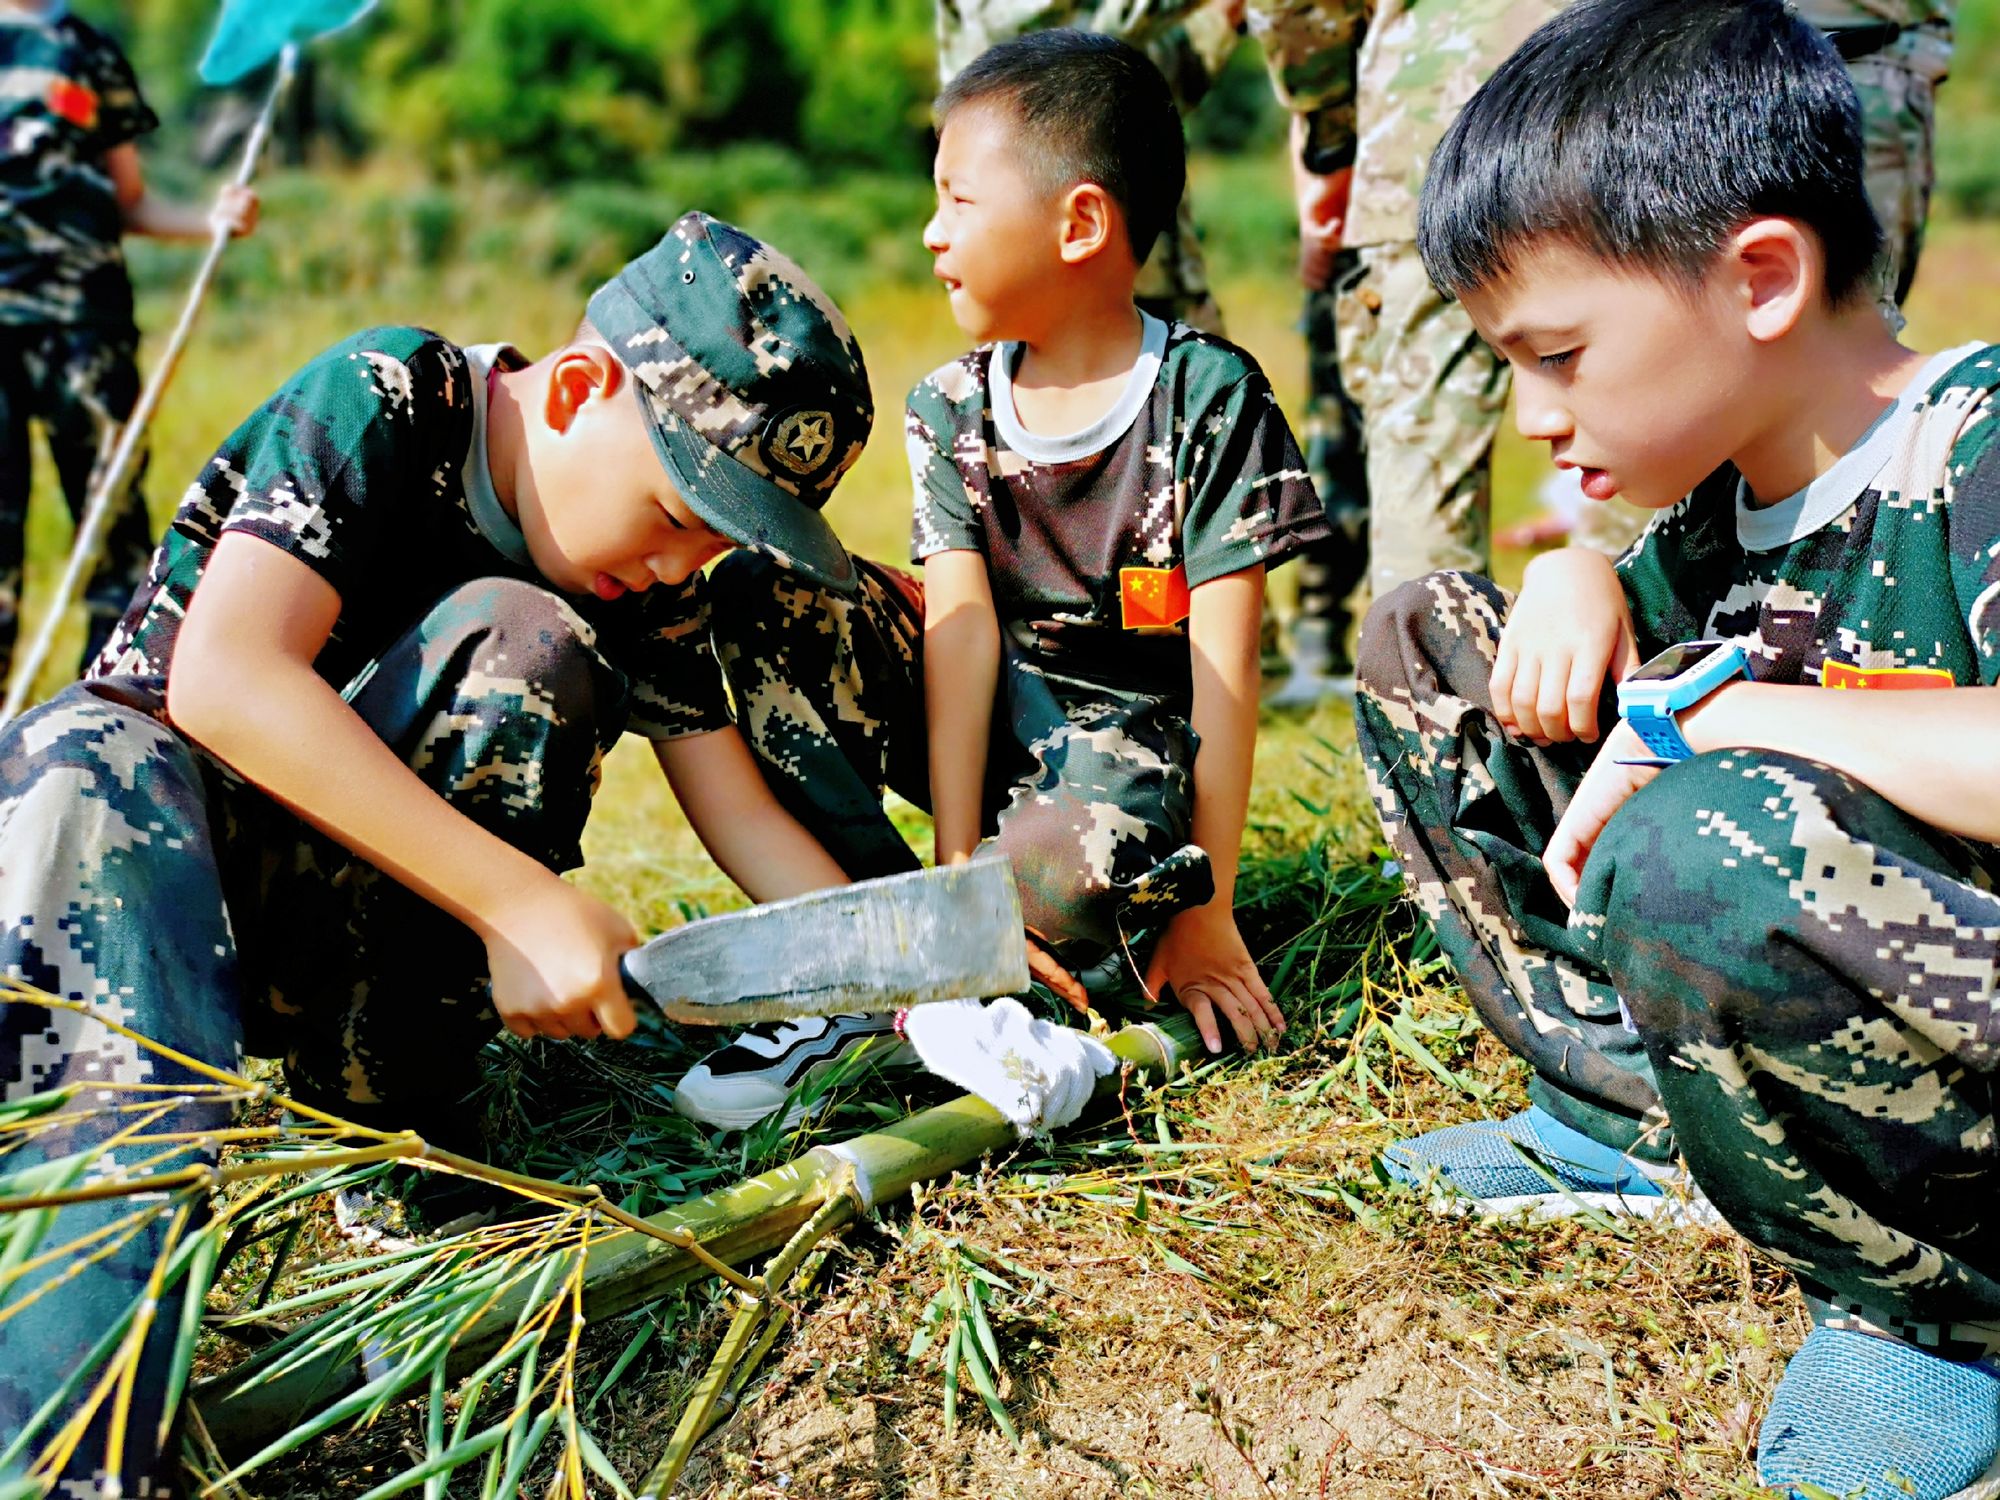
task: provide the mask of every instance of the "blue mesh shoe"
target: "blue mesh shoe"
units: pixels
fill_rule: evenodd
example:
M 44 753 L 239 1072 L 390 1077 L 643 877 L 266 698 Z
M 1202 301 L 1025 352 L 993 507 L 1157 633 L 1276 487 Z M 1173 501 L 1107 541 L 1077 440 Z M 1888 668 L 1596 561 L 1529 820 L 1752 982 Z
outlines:
M 1503 1120 L 1474 1122 L 1438 1129 L 1388 1147 L 1382 1158 L 1391 1179 L 1438 1193 L 1440 1208 L 1498 1216 L 1569 1217 L 1591 1208 L 1617 1215 L 1674 1217 L 1703 1222 L 1719 1222 L 1713 1210 L 1674 1168 L 1639 1162 L 1578 1132 L 1537 1106 Z
M 1761 1480 L 1797 1500 L 1806 1493 L 1792 1486 L 1808 1483 L 1829 1494 L 1855 1500 L 1989 1500 L 2000 1493 L 2000 1375 L 1988 1364 L 1959 1364 L 1936 1357 L 1905 1343 L 1849 1331 L 1817 1326 L 1785 1370 L 1760 1431 L 1758 1461 Z

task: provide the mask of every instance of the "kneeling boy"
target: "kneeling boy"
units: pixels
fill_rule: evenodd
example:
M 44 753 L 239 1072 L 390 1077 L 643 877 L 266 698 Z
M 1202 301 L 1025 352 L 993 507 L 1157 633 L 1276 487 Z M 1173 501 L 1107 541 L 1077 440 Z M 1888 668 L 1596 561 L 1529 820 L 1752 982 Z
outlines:
M 1185 169 L 1180 122 L 1165 82 L 1144 55 L 1108 37 L 1056 29 L 991 48 L 956 77 L 938 101 L 937 211 L 923 233 L 957 321 L 982 347 L 934 373 L 911 394 L 906 429 L 915 484 L 914 550 L 924 581 L 867 562 L 854 600 L 832 600 L 760 559 L 731 560 L 719 574 L 715 639 L 743 711 L 743 728 L 782 799 L 853 874 L 885 874 L 917 863 L 880 806 L 884 785 L 934 811 L 938 862 L 966 859 L 987 833 L 1011 859 L 1037 950 L 1036 972 L 1079 1007 L 1085 993 L 1069 971 L 1101 961 L 1135 926 L 1164 927 L 1147 979 L 1172 990 L 1216 1051 L 1226 1024 L 1247 1049 L 1275 1042 L 1284 1024 L 1235 926 L 1232 899 L 1255 743 L 1263 572 L 1328 529 L 1285 420 L 1255 362 L 1229 343 L 1143 314 L 1132 303 L 1135 275 L 1178 203 Z M 788 1044 L 786 1031 L 737 1042 L 691 1074 L 678 1099 L 768 1111 L 784 1090 L 757 1084 L 759 1063 Z
M 1503 1123 L 1437 1130 L 1390 1150 L 1391 1171 L 1508 1207 L 1566 1191 L 1636 1208 L 1661 1202 L 1657 1164 L 1680 1152 L 1700 1189 L 1738 1231 L 1797 1271 L 1818 1326 L 1788 1368 L 1763 1426 L 1758 1460 L 1767 1483 L 1940 1500 L 1976 1483 L 1999 1451 L 2000 1280 L 2000 1145 L 1993 1106 L 2000 1053 L 2000 774 L 2000 457 L 1994 443 L 2000 348 L 1975 343 L 1929 356 L 1899 346 L 1869 294 L 1880 231 L 1863 188 L 1857 101 L 1833 48 L 1777 0 L 1585 0 L 1539 30 L 1473 99 L 1439 148 L 1422 193 L 1419 245 L 1431 274 L 1515 368 L 1518 427 L 1581 476 L 1586 495 L 1662 512 L 1617 566 L 1578 548 L 1535 560 L 1515 601 L 1481 578 L 1432 574 L 1378 603 L 1363 639 L 1360 739 L 1386 829 L 1484 1021 L 1534 1068 L 1531 1109 Z
M 416 327 L 373 328 L 335 345 L 299 371 L 222 445 L 189 492 L 140 592 L 92 675 L 0 733 L 0 961 L 10 973 L 211 1065 L 232 1067 L 244 1051 L 284 1056 L 290 1091 L 320 1109 L 458 1144 L 454 1104 L 473 1079 L 475 1053 L 501 1023 L 519 1036 L 624 1036 L 635 1024 L 617 962 L 637 938 L 623 917 L 569 882 L 602 756 L 625 730 L 644 735 L 718 862 L 758 900 L 841 882 L 844 872 L 774 801 L 732 726 L 708 640 L 701 565 L 735 544 L 762 549 L 830 587 L 847 581 L 847 559 L 818 510 L 867 439 L 872 409 L 860 351 L 835 306 L 788 260 L 734 228 L 694 213 L 593 296 L 574 340 L 535 363 L 503 343 L 465 348 Z M 0 1429 L 12 1438 L 64 1380 L 90 1340 L 145 1285 L 161 1226 L 0 1325 Z M 80 1015 L 21 1003 L 0 1010 L 0 1078 L 8 1099 L 64 1085 L 177 1084 L 190 1075 Z M 135 1410 L 121 1473 L 103 1476 L 104 1434 L 87 1439 L 66 1471 L 80 1492 L 170 1493 L 177 1460 L 150 1447 L 159 1411 Z M 228 1108 L 193 1099 L 153 1132 L 219 1129 Z M 119 1212 L 86 1204 L 61 1213 L 48 1243 L 71 1241 Z M 77 1128 L 76 1149 L 105 1137 L 107 1113 Z M 158 1401 L 166 1381 L 141 1379 L 138 1405 Z M 162 1358 L 177 1318 L 161 1315 Z

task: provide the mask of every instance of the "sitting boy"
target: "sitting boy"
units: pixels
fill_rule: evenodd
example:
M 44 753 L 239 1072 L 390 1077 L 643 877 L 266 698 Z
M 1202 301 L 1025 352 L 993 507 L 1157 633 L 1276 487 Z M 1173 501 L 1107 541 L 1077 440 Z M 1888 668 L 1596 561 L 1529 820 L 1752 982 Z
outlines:
M 1274 1043 L 1284 1024 L 1237 930 L 1231 905 L 1256 733 L 1263 572 L 1327 529 L 1287 424 L 1255 362 L 1228 342 L 1143 314 L 1131 301 L 1138 268 L 1174 213 L 1186 173 L 1180 122 L 1165 82 L 1142 53 L 1103 35 L 1055 29 L 993 47 L 958 75 L 938 98 L 937 211 L 923 233 L 958 324 L 982 346 L 934 373 L 913 392 L 905 425 L 916 489 L 913 547 L 924 581 L 866 562 L 853 600 L 833 600 L 760 558 L 731 559 L 717 575 L 715 637 L 751 743 L 781 799 L 853 875 L 886 874 L 918 863 L 880 806 L 885 784 L 934 812 L 937 861 L 965 860 L 988 833 L 1010 857 L 1036 947 L 1035 972 L 1080 1009 L 1088 1002 L 1072 971 L 1101 961 L 1139 926 L 1164 926 L 1147 973 L 1148 988 L 1170 987 L 1215 1052 L 1225 1022 L 1246 1049 Z M 745 1038 L 689 1074 L 676 1098 L 768 1111 L 783 1090 L 756 1084 L 759 1049 L 779 1051 L 790 1031 Z
M 864 444 L 873 416 L 861 353 L 835 306 L 788 260 L 732 227 L 693 213 L 592 297 L 573 341 L 532 364 L 505 343 L 464 348 L 416 327 L 360 332 L 310 361 L 224 442 L 188 494 L 140 592 L 92 675 L 0 732 L 0 961 L 7 971 L 218 1067 L 248 1052 L 282 1055 L 296 1097 L 359 1122 L 416 1129 L 449 1146 L 478 1050 L 500 1023 L 519 1036 L 625 1036 L 635 1024 L 617 961 L 637 940 L 626 919 L 569 882 L 602 756 L 624 730 L 644 735 L 717 861 L 757 900 L 841 883 L 843 871 L 772 798 L 729 718 L 705 622 L 702 564 L 735 544 L 767 551 L 827 587 L 849 582 L 848 558 L 818 511 Z M 159 1249 L 159 1228 L 0 1325 L 0 1431 L 16 1435 L 116 1311 L 131 1301 Z M 171 1084 L 190 1076 L 81 1016 L 22 1003 L 0 1009 L 0 1078 L 8 1099 L 69 1083 Z M 133 1412 L 122 1493 L 173 1480 L 176 1456 L 145 1444 L 161 1414 Z M 82 1206 L 61 1213 L 46 1243 L 69 1241 L 123 1211 Z M 218 1129 L 227 1107 L 195 1100 L 153 1131 Z M 100 1429 L 66 1471 L 96 1494 L 105 1450 Z M 72 1144 L 103 1138 L 102 1114 Z M 141 1379 L 142 1407 L 166 1382 Z
M 1797 1273 L 1817 1326 L 1786 1370 L 1759 1438 L 1761 1476 L 1781 1488 L 1941 1500 L 2000 1472 L 2000 1307 L 2000 1142 L 1995 1126 L 2000 849 L 2000 460 L 1994 446 L 2000 349 L 1975 343 L 1931 356 L 1900 347 L 1874 304 L 1869 274 L 1882 237 L 1864 190 L 1856 96 L 1833 47 L 1777 0 L 1584 0 L 1533 35 L 1473 99 L 1438 149 L 1422 192 L 1419 244 L 1429 271 L 1515 369 L 1518 428 L 1580 474 L 1585 494 L 1662 513 L 1618 565 L 1581 548 L 1537 558 L 1514 602 L 1484 579 L 1436 573 L 1381 600 L 1364 634 L 1359 736 L 1387 834 L 1484 1021 L 1534 1068 L 1530 1109 L 1501 1123 L 1436 1130 L 1390 1150 L 1391 1171 L 1508 1208 L 1569 1193 L 1638 1209 L 1663 1202 L 1657 1178 L 1675 1151 L 1728 1223 Z

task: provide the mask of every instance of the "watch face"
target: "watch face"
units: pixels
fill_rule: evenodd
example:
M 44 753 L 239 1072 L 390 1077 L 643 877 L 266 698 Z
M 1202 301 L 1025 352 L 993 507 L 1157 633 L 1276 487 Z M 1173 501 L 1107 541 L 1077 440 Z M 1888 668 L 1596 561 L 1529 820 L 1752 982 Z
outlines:
M 1639 667 L 1626 681 L 1635 682 L 1665 682 L 1682 676 L 1716 653 L 1729 649 L 1729 642 L 1687 642 L 1668 648 Z

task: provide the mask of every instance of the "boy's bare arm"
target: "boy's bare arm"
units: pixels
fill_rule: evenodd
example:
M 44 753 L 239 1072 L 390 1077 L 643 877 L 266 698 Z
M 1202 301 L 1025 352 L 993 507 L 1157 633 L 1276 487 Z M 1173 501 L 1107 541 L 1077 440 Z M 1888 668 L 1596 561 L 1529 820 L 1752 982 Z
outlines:
M 1281 1034 L 1285 1024 L 1241 937 L 1234 920 L 1234 891 L 1253 766 L 1260 681 L 1259 642 L 1265 569 L 1260 565 L 1197 585 L 1191 596 L 1190 636 L 1194 684 L 1192 724 L 1200 740 L 1194 771 L 1193 839 L 1210 855 L 1216 893 L 1208 904 L 1182 913 L 1170 922 L 1148 966 L 1148 987 L 1168 985 L 1193 1016 L 1210 1052 L 1221 1050 L 1216 1012 L 1226 1018 L 1242 1045 L 1252 1051 Z
M 310 824 L 470 926 L 488 947 L 495 1006 L 509 1030 L 520 1036 L 627 1036 L 635 1023 L 617 961 L 638 939 L 623 917 L 454 810 L 400 760 L 311 666 L 341 611 L 335 590 L 307 565 L 253 536 L 224 535 L 191 601 L 170 668 L 166 702 L 173 725 Z
M 983 554 L 968 549 L 938 553 L 925 560 L 924 682 L 936 863 L 944 865 L 970 857 L 980 841 L 983 788 L 1000 657 L 999 625 Z
M 1597 739 L 1598 703 L 1607 678 L 1624 678 L 1638 663 L 1635 635 L 1627 602 L 1611 559 L 1592 549 L 1575 546 L 1546 553 L 1531 560 L 1502 635 L 1490 683 L 1494 713 L 1504 729 L 1541 743 Z
M 739 730 L 733 725 L 710 732 L 653 742 L 654 754 L 692 827 L 715 862 L 755 902 L 777 900 L 847 883 L 848 877 L 836 861 L 801 823 L 777 801 Z
M 104 157 L 105 168 L 112 180 L 125 232 L 163 239 L 208 240 L 217 224 L 226 224 L 234 235 L 247 235 L 255 229 L 261 207 L 254 189 L 231 183 L 219 190 L 215 203 L 207 209 L 158 197 L 147 189 L 136 146 L 127 141 L 111 149 Z

